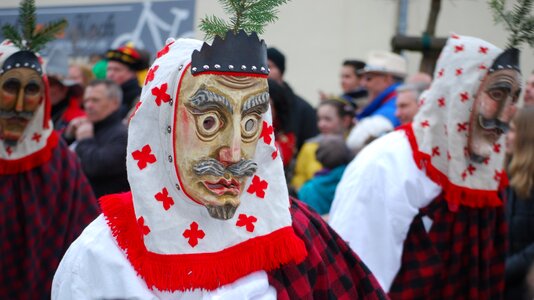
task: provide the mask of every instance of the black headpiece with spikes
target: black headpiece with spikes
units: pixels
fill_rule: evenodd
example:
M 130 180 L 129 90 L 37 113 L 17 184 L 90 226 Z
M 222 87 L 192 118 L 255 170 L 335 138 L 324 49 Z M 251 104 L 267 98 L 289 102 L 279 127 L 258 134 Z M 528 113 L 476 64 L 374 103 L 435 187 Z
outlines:
M 534 4 L 534 0 L 518 0 L 512 11 L 505 10 L 505 0 L 490 0 L 489 4 L 493 12 L 495 21 L 504 23 L 506 28 L 510 33 L 508 41 L 507 49 L 496 58 L 489 70 L 490 73 L 498 70 L 509 69 L 513 69 L 520 72 L 519 63 L 519 56 L 520 52 L 517 48 L 523 42 L 527 43 L 531 46 L 534 46 L 534 16 L 530 15 L 531 10 Z
M 215 16 L 203 18 L 200 27 L 205 33 L 207 38 L 214 38 L 212 45 L 204 43 L 201 49 L 193 52 L 191 70 L 193 75 L 206 72 L 215 73 L 243 73 L 266 77 L 269 72 L 267 65 L 266 45 L 264 41 L 259 39 L 258 34 L 263 32 L 263 27 L 268 23 L 276 20 L 277 7 L 288 0 L 219 0 L 227 13 L 231 15 L 229 23 Z
M 260 40 L 254 31 L 249 36 L 245 31 L 241 30 L 236 34 L 231 31 L 227 31 L 224 41 L 220 36 L 215 36 L 212 45 L 204 43 L 200 51 L 195 50 L 192 55 L 192 60 L 191 71 L 193 75 L 205 72 L 218 72 L 241 73 L 264 75 L 268 74 L 266 47 L 264 40 Z
M 519 57 L 520 51 L 516 48 L 508 48 L 497 57 L 488 71 L 491 73 L 499 70 L 508 69 L 513 69 L 520 72 L 519 61 Z

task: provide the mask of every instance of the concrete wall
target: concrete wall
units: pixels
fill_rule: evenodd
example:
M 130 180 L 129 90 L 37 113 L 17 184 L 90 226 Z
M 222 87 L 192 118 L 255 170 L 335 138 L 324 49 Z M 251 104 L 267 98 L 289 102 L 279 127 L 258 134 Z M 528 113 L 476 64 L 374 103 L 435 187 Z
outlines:
M 356 58 L 365 59 L 368 51 L 376 49 L 390 50 L 390 41 L 396 29 L 399 0 L 293 0 L 280 8 L 279 21 L 267 27 L 263 37 L 269 45 L 279 48 L 286 56 L 286 80 L 293 86 L 294 90 L 315 105 L 318 100 L 318 90 L 339 94 L 339 71 L 341 62 L 347 58 Z M 437 34 L 444 37 L 453 32 L 460 34 L 480 37 L 500 47 L 504 47 L 506 38 L 502 25 L 493 25 L 493 20 L 486 0 L 442 0 L 442 6 L 437 27 Z M 420 35 L 426 26 L 430 0 L 409 0 L 407 35 Z M 196 21 L 207 14 L 224 15 L 217 0 L 197 0 Z M 524 74 L 529 74 L 534 68 L 533 49 L 523 46 L 521 63 Z M 410 72 L 415 72 L 419 67 L 420 55 L 406 51 Z M 37 6 L 66 5 L 73 5 L 73 0 L 37 0 Z M 87 4 L 132 2 L 137 0 L 78 0 L 75 4 Z M 0 8 L 17 6 L 18 0 L 1 0 Z M 202 38 L 202 33 L 197 33 L 197 38 Z

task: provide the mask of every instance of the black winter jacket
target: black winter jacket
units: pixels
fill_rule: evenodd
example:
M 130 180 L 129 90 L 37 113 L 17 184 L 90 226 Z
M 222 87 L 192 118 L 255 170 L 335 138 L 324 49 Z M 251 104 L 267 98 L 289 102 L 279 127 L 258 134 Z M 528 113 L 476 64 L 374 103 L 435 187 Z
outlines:
M 88 178 L 96 196 L 99 197 L 108 194 L 129 191 L 129 185 L 127 180 L 126 165 L 127 129 L 123 122 L 118 110 L 105 119 L 95 124 L 94 125 L 94 137 L 92 138 L 81 140 L 76 147 L 75 150 L 80 158 L 83 170 Z
M 533 266 L 534 258 L 534 191 L 532 191 L 528 199 L 520 199 L 510 186 L 507 191 L 506 214 L 509 227 L 509 232 L 508 236 L 509 246 L 506 262 L 505 274 L 506 278 L 506 299 L 524 299 L 525 285 L 525 281 L 529 268 Z

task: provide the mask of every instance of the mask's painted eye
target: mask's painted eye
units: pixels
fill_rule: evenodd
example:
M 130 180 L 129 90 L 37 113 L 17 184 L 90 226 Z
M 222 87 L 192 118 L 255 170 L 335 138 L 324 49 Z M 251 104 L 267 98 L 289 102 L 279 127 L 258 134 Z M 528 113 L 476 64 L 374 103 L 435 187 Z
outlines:
M 251 114 L 244 117 L 241 122 L 242 131 L 242 135 L 245 140 L 253 139 L 257 134 L 259 130 L 260 118 L 260 116 L 256 114 Z
M 35 95 L 39 93 L 41 88 L 39 87 L 41 86 L 35 83 L 31 82 L 27 84 L 25 88 L 25 93 L 29 95 Z
M 508 95 L 508 91 L 505 89 L 497 88 L 493 88 L 488 91 L 489 96 L 494 100 L 499 101 L 504 101 Z
M 11 94 L 15 94 L 19 91 L 20 87 L 20 82 L 18 79 L 12 78 L 5 81 L 1 88 L 6 92 Z
M 208 112 L 197 117 L 197 128 L 199 132 L 202 136 L 208 137 L 212 136 L 216 133 L 217 133 L 219 129 L 222 125 L 222 123 L 217 113 L 213 112 Z

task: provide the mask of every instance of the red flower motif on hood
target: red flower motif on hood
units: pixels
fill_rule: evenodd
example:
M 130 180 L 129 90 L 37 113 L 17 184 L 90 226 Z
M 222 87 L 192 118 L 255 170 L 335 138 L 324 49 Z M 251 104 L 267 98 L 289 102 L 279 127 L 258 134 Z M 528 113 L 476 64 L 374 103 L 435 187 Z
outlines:
M 133 160 L 137 160 L 137 164 L 141 171 L 142 170 L 149 164 L 155 163 L 157 160 L 155 156 L 151 153 L 152 151 L 150 145 L 146 144 L 141 150 L 137 150 L 132 153 Z
M 160 87 L 156 87 L 152 88 L 151 93 L 156 97 L 155 100 L 157 106 L 160 106 L 162 102 L 167 103 L 171 100 L 171 98 L 169 94 L 167 94 L 167 90 L 168 86 L 167 83 L 163 83 Z
M 157 65 L 149 69 L 149 71 L 147 73 L 144 84 L 146 85 L 147 83 L 152 81 L 153 80 L 155 76 L 155 72 L 158 70 L 159 66 L 160 65 Z
M 263 138 L 264 142 L 269 145 L 270 144 L 272 140 L 272 135 L 274 130 L 272 125 L 271 127 L 267 122 L 263 121 L 262 131 L 260 135 L 260 138 Z
M 256 196 L 263 199 L 265 196 L 265 190 L 266 190 L 268 186 L 268 182 L 255 175 L 252 180 L 251 184 L 247 190 L 248 193 L 252 194 L 256 194 Z
M 36 132 L 36 133 L 33 134 L 32 139 L 33 140 L 38 143 L 39 143 L 42 136 L 42 135 Z
M 161 192 L 159 192 L 154 196 L 156 200 L 162 202 L 164 209 L 167 210 L 173 205 L 174 205 L 174 201 L 173 201 L 172 197 L 169 196 L 167 188 L 163 188 Z
M 240 214 L 236 223 L 236 226 L 241 227 L 245 226 L 246 230 L 249 232 L 253 232 L 255 228 L 255 226 L 254 224 L 257 220 L 257 218 L 253 216 L 248 216 L 244 214 Z
M 170 48 L 170 46 L 175 42 L 172 42 L 168 44 L 164 46 L 165 47 L 161 49 L 161 50 L 157 52 L 157 58 L 159 58 L 168 53 Z
M 198 243 L 198 239 L 202 239 L 206 236 L 203 230 L 199 230 L 199 226 L 196 222 L 192 222 L 189 229 L 186 229 L 183 233 L 184 238 L 188 239 L 188 244 L 189 242 L 190 246 L 194 248 Z
M 145 221 L 143 217 L 142 216 L 138 218 L 137 222 L 140 230 L 143 235 L 147 235 L 149 234 L 151 230 L 150 229 L 146 224 L 145 226 Z

